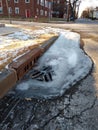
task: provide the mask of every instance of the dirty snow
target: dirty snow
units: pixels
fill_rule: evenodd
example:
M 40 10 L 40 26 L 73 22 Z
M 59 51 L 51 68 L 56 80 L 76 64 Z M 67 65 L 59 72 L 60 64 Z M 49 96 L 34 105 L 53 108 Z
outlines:
M 13 34 L 8 35 L 8 37 L 12 38 L 13 39 L 26 40 L 34 38 L 32 37 L 28 34 L 21 31 L 20 32 L 16 32 Z
M 41 39 L 39 38 L 39 40 L 38 37 L 43 34 L 47 35 L 45 34 L 58 34 L 62 31 L 66 31 L 62 29 L 57 29 L 49 27 L 45 28 L 43 26 L 43 28 L 39 30 L 35 30 L 33 31 L 29 29 L 17 31 L 11 34 L 7 35 L 0 36 L 0 70 L 2 69 L 10 62 L 15 58 L 18 56 L 20 56 L 24 53 L 25 53 L 29 50 L 31 49 L 29 47 L 33 46 L 38 44 L 38 41 L 36 40 L 37 38 L 39 41 L 40 43 L 41 41 L 42 40 L 43 43 L 43 40 L 45 40 L 45 39 Z
M 23 80 L 19 83 L 18 83 L 16 87 L 16 91 L 19 95 L 20 92 L 20 96 L 27 97 L 46 98 L 54 98 L 54 97 L 63 95 L 68 88 L 75 84 L 82 79 L 88 74 L 91 69 L 92 65 L 92 61 L 91 60 L 84 52 L 80 47 L 80 35 L 76 33 L 72 32 L 69 32 L 63 31 L 61 32 L 59 37 L 55 42 L 43 56 L 39 59 L 37 68 L 41 68 L 44 66 L 51 66 L 53 71 L 54 71 L 53 80 L 48 82 L 39 81 L 35 79 L 28 78 L 27 80 Z

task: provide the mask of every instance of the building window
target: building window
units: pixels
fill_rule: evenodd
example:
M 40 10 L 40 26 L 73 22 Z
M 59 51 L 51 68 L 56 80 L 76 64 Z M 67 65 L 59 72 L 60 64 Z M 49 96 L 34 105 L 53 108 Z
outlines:
M 51 1 L 50 3 L 49 1 L 48 8 L 51 9 L 52 5 Z
M 48 7 L 48 1 L 45 0 L 45 7 Z
M 2 1 L 3 0 L 0 0 L 0 14 L 4 13 L 3 12 Z
M 44 0 L 40 0 L 40 5 L 44 6 Z
M 39 5 L 40 4 L 40 0 L 37 0 L 37 4 Z
M 14 0 L 14 3 L 19 3 L 19 0 Z
M 48 14 L 46 10 L 45 12 L 45 16 L 49 15 Z
M 25 0 L 25 3 L 30 3 L 30 0 Z
M 3 8 L 1 6 L 0 8 L 0 14 L 4 13 L 3 12 Z
M 12 12 L 12 8 L 10 7 L 7 9 L 9 10 L 9 14 L 13 13 Z
M 15 7 L 15 14 L 19 14 L 19 7 Z
M 45 12 L 41 9 L 40 11 L 40 15 L 43 15 L 44 13 Z

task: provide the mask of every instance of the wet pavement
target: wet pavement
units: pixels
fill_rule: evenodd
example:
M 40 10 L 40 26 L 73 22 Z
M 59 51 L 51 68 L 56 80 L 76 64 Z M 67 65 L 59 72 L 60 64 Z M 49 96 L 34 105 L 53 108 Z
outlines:
M 75 25 L 71 26 L 70 24 L 70 29 L 77 31 L 81 33 L 82 40 L 84 41 L 84 48 L 87 54 L 91 57 L 94 62 L 94 65 L 91 72 L 86 78 L 79 82 L 65 93 L 62 97 L 57 97 L 59 98 L 49 100 L 41 99 L 28 98 L 20 99 L 15 97 L 14 93 L 11 93 L 3 98 L 0 102 L 0 130 L 98 130 L 98 65 L 97 67 L 98 59 L 98 34 L 98 25 L 87 25 L 87 26 L 83 24 L 84 25 L 78 26 L 80 25 Z M 65 29 L 69 27 L 69 25 L 66 25 Z M 88 31 L 90 33 L 87 33 L 87 29 Z M 85 27 L 84 31 L 83 27 Z
M 79 130 L 97 130 L 98 128 L 98 103 L 94 88 L 94 79 L 92 75 L 91 73 L 90 75 L 76 85 L 74 86 L 61 97 L 59 97 L 53 100 L 40 100 L 28 98 L 23 99 L 19 99 L 14 97 L 14 93 L 9 96 L 3 97 L 5 98 L 1 100 L 0 105 L 0 122 L 1 122 L 0 126 L 0 130 L 74 130 L 72 129 Z

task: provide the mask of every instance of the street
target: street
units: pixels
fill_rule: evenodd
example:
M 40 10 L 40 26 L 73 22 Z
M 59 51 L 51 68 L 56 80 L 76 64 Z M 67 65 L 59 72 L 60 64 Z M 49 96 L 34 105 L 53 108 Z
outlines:
M 50 100 L 42 99 L 33 99 L 29 98 L 19 99 L 14 97 L 13 94 L 7 96 L 2 99 L 1 98 L 0 107 L 1 105 L 0 111 L 0 130 L 98 130 L 98 64 L 98 21 L 96 25 L 96 23 L 73 23 L 68 24 L 66 23 L 59 24 L 53 23 L 42 23 L 24 22 L 26 23 L 21 22 L 13 21 L 13 26 L 25 28 L 32 28 L 32 26 L 40 28 L 46 26 L 50 27 L 59 28 L 70 30 L 79 33 L 84 43 L 83 47 L 86 53 L 90 56 L 94 63 L 93 67 L 91 71 L 86 77 L 86 78 L 82 80 L 72 87 L 61 97 L 59 97 L 55 99 L 48 99 Z M 5 108 L 8 107 L 8 110 L 3 110 L 3 107 Z M 3 105 L 5 102 L 5 106 L 1 106 Z M 3 22 L 5 21 L 0 21 Z

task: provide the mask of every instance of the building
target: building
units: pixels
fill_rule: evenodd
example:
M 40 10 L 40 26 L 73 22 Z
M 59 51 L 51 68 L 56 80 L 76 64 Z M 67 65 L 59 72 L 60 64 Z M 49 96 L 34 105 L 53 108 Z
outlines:
M 9 13 L 11 17 L 16 17 L 27 18 L 31 18 L 36 16 L 41 17 L 49 17 L 49 16 L 51 13 L 51 7 L 52 3 L 51 5 L 51 0 L 0 0 L 0 16 L 4 17 L 9 15 Z
M 98 19 L 98 8 L 97 6 L 93 12 L 93 17 L 94 19 Z
M 92 20 L 98 19 L 98 7 L 94 8 L 90 8 L 88 11 L 89 15 L 89 18 L 94 19 Z
M 54 17 L 63 18 L 63 17 L 66 12 L 66 4 L 65 0 L 53 0 L 52 3 L 52 11 L 53 9 L 52 16 Z

